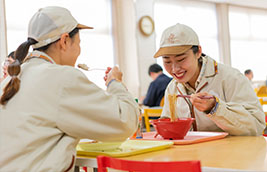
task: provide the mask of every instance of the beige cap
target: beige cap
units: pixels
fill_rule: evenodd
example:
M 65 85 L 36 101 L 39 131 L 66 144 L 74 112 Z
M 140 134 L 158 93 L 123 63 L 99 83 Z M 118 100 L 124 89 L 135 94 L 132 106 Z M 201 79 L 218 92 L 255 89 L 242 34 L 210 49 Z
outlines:
M 160 56 L 167 55 L 176 55 L 181 54 L 185 52 L 190 49 L 193 45 L 199 45 L 199 40 L 197 34 L 189 27 L 185 25 L 179 23 L 166 29 L 165 30 L 162 35 L 159 49 L 154 56 L 156 58 Z
M 59 39 L 63 33 L 68 33 L 72 31 L 72 30 L 76 28 L 83 29 L 94 29 L 91 27 L 89 27 L 85 25 L 78 24 L 78 23 L 71 14 L 70 11 L 65 8 L 54 6 L 50 6 L 48 7 L 42 8 L 37 11 L 31 19 L 28 26 L 28 37 L 34 39 L 39 42 L 35 44 L 34 43 L 33 48 L 37 48 L 42 47 L 51 43 Z

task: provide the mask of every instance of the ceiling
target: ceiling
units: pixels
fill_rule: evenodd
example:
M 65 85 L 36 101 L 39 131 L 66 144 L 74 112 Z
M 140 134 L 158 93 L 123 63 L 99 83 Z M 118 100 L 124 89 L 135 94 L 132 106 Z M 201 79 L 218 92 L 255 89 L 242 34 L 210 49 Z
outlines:
M 267 0 L 201 0 L 204 1 L 212 2 L 221 3 L 225 3 L 235 5 L 243 6 L 252 7 L 259 8 L 263 8 L 267 9 Z

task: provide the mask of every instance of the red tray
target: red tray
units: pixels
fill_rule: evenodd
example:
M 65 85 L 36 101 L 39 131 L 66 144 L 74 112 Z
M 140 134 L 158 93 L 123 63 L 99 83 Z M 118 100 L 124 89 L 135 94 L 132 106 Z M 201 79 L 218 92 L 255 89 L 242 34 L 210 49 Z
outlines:
M 143 133 L 143 140 L 157 140 L 162 141 L 164 140 L 169 141 L 173 141 L 175 145 L 182 145 L 198 143 L 203 142 L 219 139 L 226 137 L 229 134 L 225 132 L 197 132 L 189 131 L 185 137 L 183 138 L 185 139 L 175 140 L 171 140 L 162 138 L 159 134 L 155 139 L 154 137 L 156 134 L 156 132 L 147 132 Z

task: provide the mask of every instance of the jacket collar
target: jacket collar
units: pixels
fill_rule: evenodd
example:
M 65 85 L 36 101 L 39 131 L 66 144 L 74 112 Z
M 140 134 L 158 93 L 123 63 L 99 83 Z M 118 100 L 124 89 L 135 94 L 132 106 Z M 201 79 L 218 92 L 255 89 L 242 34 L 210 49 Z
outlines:
M 45 60 L 53 64 L 56 64 L 56 62 L 49 56 L 45 53 L 40 51 L 34 50 L 33 52 L 29 53 L 29 54 L 24 60 L 24 62 L 33 58 L 40 58 Z
M 206 69 L 204 74 L 205 78 L 215 77 L 214 76 L 218 73 L 218 63 L 214 60 L 209 57 L 210 56 L 206 56 L 201 58 L 206 58 L 207 60 Z

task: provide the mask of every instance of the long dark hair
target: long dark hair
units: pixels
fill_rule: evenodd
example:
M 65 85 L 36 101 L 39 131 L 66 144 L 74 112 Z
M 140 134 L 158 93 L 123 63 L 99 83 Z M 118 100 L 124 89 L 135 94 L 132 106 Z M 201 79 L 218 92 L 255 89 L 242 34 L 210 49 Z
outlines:
M 29 39 L 23 43 L 19 46 L 15 52 L 15 61 L 11 64 L 8 67 L 8 73 L 11 77 L 11 79 L 7 85 L 5 87 L 3 91 L 3 94 L 0 99 L 0 104 L 4 105 L 19 91 L 20 85 L 20 80 L 18 77 L 19 74 L 21 70 L 20 64 L 21 65 L 27 54 L 30 46 L 37 43 L 37 41 L 31 38 L 27 38 Z M 51 44 L 52 44 L 58 41 L 58 40 L 54 42 L 42 47 L 35 49 L 36 50 L 43 51 L 43 52 L 47 50 Z M 76 28 L 70 32 L 69 35 L 72 38 L 75 34 L 79 32 L 79 30 L 80 29 Z
M 26 56 L 28 52 L 30 45 L 37 43 L 37 41 L 31 38 L 27 38 L 29 39 L 23 43 L 19 46 L 15 52 L 15 61 L 9 65 L 7 70 L 9 75 L 11 76 L 11 80 L 10 81 L 5 87 L 3 91 L 3 95 L 2 95 L 0 100 L 0 104 L 5 105 L 8 101 L 10 99 L 18 92 L 20 85 L 20 81 L 17 76 L 20 72 L 21 68 L 20 65 Z

